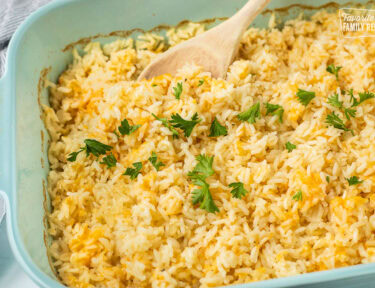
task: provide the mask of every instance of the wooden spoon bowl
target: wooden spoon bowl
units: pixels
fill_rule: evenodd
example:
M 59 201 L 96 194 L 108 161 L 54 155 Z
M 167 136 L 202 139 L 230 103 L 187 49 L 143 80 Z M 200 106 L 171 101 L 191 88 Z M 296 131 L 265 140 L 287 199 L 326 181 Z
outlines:
M 250 0 L 244 7 L 233 16 L 224 22 L 210 30 L 175 46 L 160 55 L 145 68 L 137 80 L 148 79 L 167 73 L 175 75 L 178 70 L 188 63 L 193 63 L 202 67 L 206 71 L 211 72 L 213 78 L 224 78 L 227 72 L 229 66 L 233 61 L 238 51 L 239 45 L 243 34 L 254 19 L 269 2 L 271 0 Z

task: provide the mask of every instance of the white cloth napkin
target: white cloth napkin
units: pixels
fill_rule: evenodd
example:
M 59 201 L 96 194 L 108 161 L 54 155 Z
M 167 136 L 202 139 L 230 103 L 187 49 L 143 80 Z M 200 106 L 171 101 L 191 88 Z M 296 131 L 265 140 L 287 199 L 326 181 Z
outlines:
M 6 54 L 6 49 L 8 45 L 12 35 L 19 25 L 30 13 L 34 11 L 41 6 L 51 1 L 52 0 L 0 0 L 0 77 L 4 70 L 4 66 Z

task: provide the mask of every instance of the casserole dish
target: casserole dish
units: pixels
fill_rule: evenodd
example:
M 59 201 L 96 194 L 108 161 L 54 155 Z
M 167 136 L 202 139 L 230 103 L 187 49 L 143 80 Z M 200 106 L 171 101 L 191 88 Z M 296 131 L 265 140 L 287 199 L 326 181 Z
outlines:
M 0 81 L 1 121 L 0 140 L 2 144 L 1 155 L 1 166 L 0 185 L 1 195 L 5 198 L 7 207 L 8 234 L 13 252 L 23 268 L 37 284 L 43 287 L 64 287 L 56 278 L 50 267 L 45 246 L 49 241 L 45 235 L 44 216 L 48 203 L 45 186 L 48 169 L 47 153 L 48 139 L 40 114 L 40 103 L 48 104 L 48 92 L 43 87 L 41 78 L 46 77 L 54 82 L 72 59 L 70 48 L 91 40 L 91 38 L 81 38 L 97 35 L 93 38 L 104 43 L 129 34 L 125 32 L 112 32 L 139 28 L 149 30 L 162 24 L 175 25 L 184 20 L 198 21 L 210 18 L 230 16 L 246 2 L 241 0 L 207 0 L 203 3 L 197 0 L 187 2 L 182 0 L 132 1 L 112 0 L 108 1 L 90 0 L 56 1 L 42 8 L 27 19 L 15 34 L 10 44 L 5 75 Z M 241 287 L 371 287 L 375 277 L 375 263 L 339 269 L 235 286 Z M 272 2 L 268 9 L 282 8 L 290 6 L 289 9 L 276 9 L 275 14 L 284 21 L 295 17 L 303 10 L 310 15 L 320 8 L 337 9 L 340 4 L 317 1 L 304 2 L 280 0 Z M 266 28 L 271 13 L 264 13 L 257 18 L 253 25 Z M 135 30 L 130 36 L 135 36 L 141 30 Z

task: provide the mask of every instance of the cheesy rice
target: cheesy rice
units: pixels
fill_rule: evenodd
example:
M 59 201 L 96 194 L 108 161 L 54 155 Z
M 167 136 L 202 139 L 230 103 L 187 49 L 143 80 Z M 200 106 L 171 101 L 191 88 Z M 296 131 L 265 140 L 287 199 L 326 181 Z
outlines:
M 157 55 L 169 47 L 161 36 L 150 34 L 141 35 L 134 43 L 132 39 L 120 40 L 102 46 L 98 43 L 89 43 L 81 54 L 73 50 L 74 61 L 61 75 L 56 83 L 49 83 L 51 107 L 44 106 L 45 123 L 50 134 L 48 190 L 51 196 L 52 210 L 48 215 L 49 231 L 52 241 L 49 251 L 58 276 L 68 287 L 209 287 L 263 280 L 375 261 L 375 100 L 369 99 L 355 107 L 355 117 L 345 115 L 343 108 L 353 104 L 350 88 L 357 100 L 359 93 L 375 91 L 375 41 L 371 38 L 343 39 L 339 34 L 338 15 L 320 12 L 309 20 L 297 19 L 289 22 L 281 29 L 249 29 L 243 37 L 238 57 L 230 67 L 226 79 L 215 79 L 191 62 L 174 77 L 165 74 L 147 81 L 135 81 L 143 68 Z M 192 203 L 192 191 L 198 188 L 187 176 L 197 164 L 197 155 L 213 157 L 213 174 L 206 179 L 212 199 L 220 212 L 211 213 Z M 116 161 L 113 168 L 105 166 L 103 159 L 84 152 L 77 154 L 75 161 L 66 161 L 70 154 L 82 148 L 86 139 L 93 139 L 111 147 L 111 152 Z M 179 138 L 172 137 L 172 132 L 153 116 L 168 119 L 177 113 L 189 121 L 196 112 L 200 120 L 188 138 L 178 128 Z M 190 23 L 182 27 L 171 29 L 167 34 L 169 45 L 175 45 L 204 31 L 204 25 Z M 239 119 L 238 115 L 256 104 L 260 103 L 258 116 L 254 124 Z M 142 125 L 128 136 L 115 133 L 125 118 L 132 125 Z M 209 138 L 210 127 L 215 118 L 227 130 L 227 134 Z M 241 182 L 247 192 L 242 198 L 233 198 L 229 184 Z M 351 132 L 327 124 L 327 116 L 334 112 Z M 305 106 L 296 95 L 300 89 L 314 93 L 315 97 Z M 134 179 L 123 173 L 137 162 L 142 163 L 142 168 Z M 277 104 L 283 108 L 282 115 L 266 112 L 266 103 Z M 164 165 L 157 171 L 149 160 L 153 152 Z M 331 105 L 327 99 L 336 94 L 343 107 Z M 339 66 L 338 77 L 326 70 L 329 65 Z M 181 99 L 176 99 L 175 89 L 182 83 Z

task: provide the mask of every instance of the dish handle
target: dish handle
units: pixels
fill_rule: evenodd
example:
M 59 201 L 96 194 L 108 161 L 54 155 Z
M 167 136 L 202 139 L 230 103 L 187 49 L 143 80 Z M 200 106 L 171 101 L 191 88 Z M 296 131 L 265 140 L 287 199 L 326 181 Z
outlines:
M 10 115 L 10 105 L 9 100 L 6 96 L 8 92 L 6 85 L 8 78 L 6 72 L 1 79 L 0 77 L 0 141 L 1 145 L 0 154 L 0 224 L 2 220 L 5 213 L 5 204 L 10 202 L 9 201 L 6 191 L 9 191 L 10 173 L 10 142 L 10 136 L 9 132 L 12 125 Z

